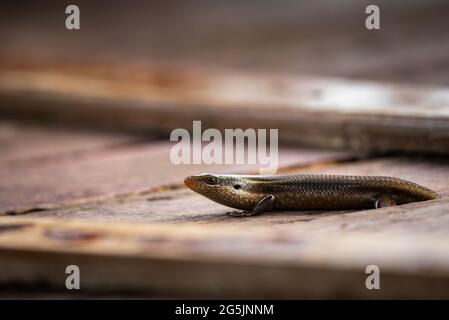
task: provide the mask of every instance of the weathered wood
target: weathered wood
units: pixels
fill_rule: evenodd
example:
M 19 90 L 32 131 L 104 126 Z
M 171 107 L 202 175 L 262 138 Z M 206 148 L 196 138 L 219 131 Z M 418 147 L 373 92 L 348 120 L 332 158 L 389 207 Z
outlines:
M 347 214 L 342 211 L 316 212 L 312 211 L 271 213 L 253 217 L 249 219 L 236 219 L 225 214 L 233 209 L 215 203 L 185 188 L 173 191 L 151 192 L 141 195 L 123 197 L 51 210 L 28 213 L 32 217 L 57 217 L 67 219 L 85 219 L 93 221 L 111 221 L 149 223 L 198 223 L 209 226 L 218 224 L 223 227 L 242 230 L 259 229 L 269 229 L 288 224 L 294 224 L 300 230 L 311 230 L 326 232 L 332 230 L 337 226 L 355 223 L 365 223 L 371 226 L 371 221 L 381 221 L 386 228 L 389 220 L 403 219 L 402 214 L 406 217 L 407 209 L 414 205 L 405 206 L 399 215 L 381 214 L 379 210 Z M 286 173 L 312 173 L 376 175 L 388 175 L 398 177 L 419 183 L 445 195 L 449 195 L 449 165 L 443 159 L 429 160 L 418 158 L 391 157 L 390 158 L 324 165 L 298 169 L 290 169 Z M 440 215 L 446 214 L 435 209 L 434 216 L 428 218 L 428 222 L 436 225 L 423 224 L 423 229 L 438 226 L 442 229 L 449 227 L 444 220 L 440 221 Z M 410 225 L 414 221 L 412 215 Z M 374 222 L 373 227 L 377 226 Z
M 0 165 L 17 165 L 18 163 L 29 162 L 29 166 L 44 162 L 54 162 L 63 157 L 79 158 L 86 155 L 90 152 L 98 152 L 105 149 L 111 149 L 125 145 L 131 145 L 142 142 L 142 138 L 129 135 L 117 134 L 111 132 L 107 133 L 68 129 L 66 128 L 35 126 L 30 123 L 24 123 L 6 122 L 4 121 L 0 123 L 0 146 L 1 150 Z
M 3 217 L 1 221 L 0 244 L 0 284 L 17 283 L 26 285 L 43 284 L 65 291 L 65 267 L 70 264 L 75 264 L 81 268 L 83 291 L 118 292 L 123 291 L 210 297 L 277 298 L 436 298 L 447 298 L 449 294 L 448 234 L 397 234 L 389 232 L 373 234 L 366 231 L 362 233 L 347 231 L 338 237 L 322 234 L 318 236 L 302 232 L 295 232 L 295 228 L 246 232 L 224 230 L 219 227 L 206 228 L 195 226 L 167 226 L 103 224 L 84 222 L 63 222 L 49 219 L 11 218 Z M 381 290 L 367 290 L 365 286 L 365 268 L 372 264 L 379 266 L 381 273 Z
M 375 210 L 315 212 L 280 212 L 240 220 L 224 215 L 229 210 L 182 187 L 183 176 L 201 171 L 248 172 L 252 167 L 170 166 L 167 142 L 142 143 L 139 137 L 12 126 L 0 122 L 0 285 L 49 286 L 66 294 L 64 270 L 69 263 L 81 266 L 82 295 L 99 292 L 192 297 L 293 298 L 449 298 L 449 172 L 446 158 L 394 157 L 357 161 L 352 153 L 297 149 L 281 149 L 281 172 L 391 175 L 420 183 L 443 194 L 443 199 Z M 449 94 L 447 88 L 438 88 L 261 73 L 237 73 L 195 68 L 153 67 L 137 61 L 159 60 L 219 65 L 258 70 L 279 70 L 346 77 L 413 82 L 424 84 L 449 84 L 447 14 L 448 4 L 438 1 L 412 2 L 405 6 L 381 0 L 382 31 L 366 32 L 360 17 L 369 1 L 289 3 L 273 7 L 269 1 L 259 2 L 257 11 L 252 4 L 228 4 L 236 10 L 225 9 L 221 4 L 189 3 L 173 10 L 171 5 L 143 3 L 139 14 L 114 3 L 102 17 L 109 29 L 86 24 L 82 32 L 70 34 L 54 25 L 62 12 L 53 5 L 19 20 L 8 10 L 15 5 L 5 5 L 7 19 L 0 19 L 0 116 L 123 131 L 164 134 L 178 127 L 190 128 L 193 120 L 203 120 L 203 127 L 232 128 L 280 128 L 280 142 L 356 150 L 365 152 L 412 151 L 449 154 Z M 365 289 L 366 267 L 373 263 L 381 269 L 381 291 Z M 94 15 L 102 8 L 81 0 L 84 12 Z M 119 26 L 110 22 L 118 11 L 124 19 Z M 124 34 L 133 34 L 120 49 L 116 45 Z M 119 58 L 120 63 L 102 64 L 111 57 Z M 21 4 L 16 13 L 25 12 Z
M 206 172 L 257 172 L 259 167 L 255 165 L 175 165 L 170 162 L 170 151 L 173 144 L 169 142 L 154 141 L 143 144 L 130 144 L 107 149 L 100 149 L 73 155 L 69 157 L 53 157 L 52 161 L 40 161 L 12 162 L 0 166 L 0 213 L 16 214 L 22 212 L 36 211 L 52 207 L 63 202 L 72 202 L 83 201 L 88 198 L 107 197 L 123 194 L 136 194 L 162 188 L 182 187 L 184 177 L 190 174 Z M 352 159 L 353 155 L 343 152 L 324 151 L 308 149 L 298 149 L 280 148 L 279 153 L 279 166 L 284 167 L 299 166 L 331 162 L 347 159 Z M 71 143 L 71 136 L 61 137 L 61 142 Z M 48 144 L 59 142 L 49 138 Z M 14 146 L 8 151 L 14 154 Z M 22 148 L 20 144 L 16 145 L 18 150 Z
M 185 189 L 175 190 L 156 190 L 140 194 L 134 193 L 43 211 L 15 217 L 0 217 L 0 284 L 17 284 L 33 286 L 38 282 L 55 290 L 65 291 L 65 267 L 71 263 L 81 267 L 83 295 L 98 291 L 110 293 L 128 291 L 134 294 L 195 297 L 288 298 L 445 298 L 449 296 L 449 262 L 447 258 L 447 241 L 449 226 L 449 198 L 389 208 L 356 212 L 288 212 L 264 215 L 247 219 L 238 219 L 225 216 L 227 209 Z M 333 164 L 337 153 L 297 150 L 284 159 L 285 172 L 313 172 L 347 174 L 387 174 L 415 181 L 445 194 L 449 193 L 447 163 L 443 157 L 437 159 L 401 157 Z M 139 172 L 136 158 L 152 149 L 160 150 L 160 145 L 152 143 L 148 145 L 125 146 L 75 159 L 46 163 L 53 168 L 81 161 L 84 172 L 91 174 L 116 156 L 128 166 L 131 160 L 133 172 Z M 381 267 L 381 291 L 365 289 L 365 267 L 371 263 Z M 91 220 L 114 221 L 122 223 L 98 223 Z M 95 170 L 86 170 L 86 158 Z M 176 187 L 183 185 L 176 173 Z M 88 219 L 84 223 L 73 219 Z M 50 177 L 52 170 L 43 175 Z M 138 221 L 142 224 L 126 224 Z
M 123 77 L 115 78 L 90 75 L 81 71 L 76 72 L 39 70 L 5 71 L 0 75 L 0 94 L 2 114 L 8 116 L 45 119 L 58 122 L 142 132 L 155 132 L 167 134 L 177 127 L 191 129 L 193 120 L 202 119 L 203 127 L 228 128 L 280 128 L 279 141 L 307 145 L 358 150 L 366 152 L 409 151 L 449 154 L 449 95 L 446 89 L 415 87 L 332 79 L 294 78 L 264 74 L 207 73 L 151 70 L 142 73 L 156 72 L 144 81 L 128 82 L 121 81 Z

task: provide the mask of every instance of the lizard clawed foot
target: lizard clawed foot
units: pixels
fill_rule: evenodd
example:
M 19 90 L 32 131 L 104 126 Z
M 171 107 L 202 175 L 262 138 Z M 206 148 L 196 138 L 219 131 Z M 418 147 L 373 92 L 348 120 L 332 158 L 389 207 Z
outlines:
M 228 212 L 227 215 L 235 217 L 248 217 L 261 214 L 262 213 L 268 211 L 272 209 L 275 197 L 272 195 L 267 195 L 258 202 L 253 210 L 251 211 L 243 210 L 245 211 L 236 211 Z
M 226 213 L 229 216 L 236 217 L 240 217 L 240 218 L 252 216 L 254 215 L 254 212 L 250 211 L 233 211 Z

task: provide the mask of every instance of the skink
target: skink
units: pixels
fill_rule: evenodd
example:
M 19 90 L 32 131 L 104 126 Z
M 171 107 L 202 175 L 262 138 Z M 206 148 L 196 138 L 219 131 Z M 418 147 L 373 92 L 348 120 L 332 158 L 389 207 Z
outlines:
M 241 217 L 255 215 L 269 211 L 294 210 L 333 210 L 356 209 L 368 209 L 399 205 L 412 202 L 435 199 L 439 197 L 437 193 L 427 188 L 414 183 L 397 178 L 380 176 L 311 175 L 277 175 L 273 176 L 229 175 L 205 174 L 185 177 L 185 184 L 194 191 L 220 204 L 237 209 L 243 209 L 228 214 Z

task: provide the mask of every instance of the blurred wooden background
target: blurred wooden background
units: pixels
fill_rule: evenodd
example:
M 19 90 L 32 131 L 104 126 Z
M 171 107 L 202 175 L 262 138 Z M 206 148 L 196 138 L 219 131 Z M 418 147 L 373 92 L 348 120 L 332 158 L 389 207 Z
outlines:
M 2 40 L 1 53 L 8 56 L 25 57 L 31 60 L 47 59 L 65 62 L 110 61 L 121 63 L 150 62 L 157 61 L 202 67 L 211 66 L 247 70 L 281 71 L 296 74 L 300 73 L 361 79 L 411 82 L 428 85 L 447 85 L 449 68 L 447 57 L 449 42 L 447 35 L 447 15 L 449 4 L 446 0 L 376 1 L 381 10 L 381 32 L 372 32 L 364 29 L 365 9 L 370 1 L 343 0 L 336 2 L 326 0 L 280 1 L 273 5 L 272 1 L 260 0 L 256 3 L 232 0 L 221 3 L 211 3 L 207 1 L 134 1 L 132 5 L 122 1 L 109 1 L 107 5 L 100 1 L 77 1 L 81 9 L 81 30 L 69 33 L 65 28 L 65 8 L 71 1 L 40 1 L 2 2 L 0 13 L 1 23 L 0 36 Z
M 69 31 L 64 28 L 66 1 L 2 3 L 0 10 L 0 280 L 2 297 L 100 297 L 104 296 L 290 298 L 449 298 L 449 162 L 449 27 L 448 1 L 377 1 L 381 11 L 381 31 L 366 31 L 364 9 L 370 1 L 334 1 L 228 2 L 164 2 L 78 1 L 81 11 L 81 31 Z M 284 212 L 243 219 L 227 217 L 227 209 L 187 190 L 183 185 L 185 175 L 202 172 L 255 172 L 255 166 L 172 165 L 169 160 L 169 132 L 177 127 L 191 128 L 192 120 L 202 120 L 206 128 L 280 128 L 280 173 L 324 173 L 390 175 L 420 183 L 444 195 L 439 200 L 368 211 Z M 65 291 L 65 267 L 71 263 L 81 266 L 82 291 Z M 365 268 L 372 263 L 381 269 L 381 290 L 367 290 Z

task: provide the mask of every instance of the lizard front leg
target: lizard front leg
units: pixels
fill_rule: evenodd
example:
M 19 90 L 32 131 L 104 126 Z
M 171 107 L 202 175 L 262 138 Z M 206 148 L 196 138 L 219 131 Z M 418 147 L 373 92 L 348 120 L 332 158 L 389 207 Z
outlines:
M 270 211 L 273 207 L 275 197 L 272 195 L 268 195 L 260 200 L 257 204 L 252 211 L 237 211 L 229 212 L 228 214 L 229 216 L 238 217 L 247 217 L 257 215 L 267 211 Z

